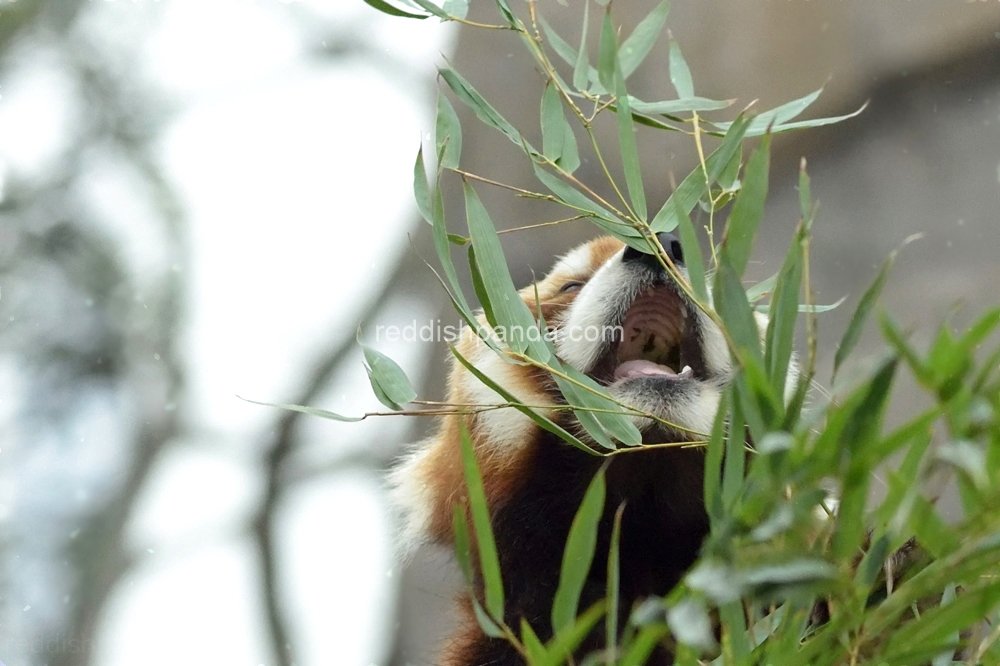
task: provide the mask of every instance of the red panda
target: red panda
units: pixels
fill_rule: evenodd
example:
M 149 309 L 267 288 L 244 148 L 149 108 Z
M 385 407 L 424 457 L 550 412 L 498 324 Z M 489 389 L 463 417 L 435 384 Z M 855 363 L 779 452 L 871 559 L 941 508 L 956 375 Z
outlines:
M 672 430 L 647 417 L 632 417 L 645 442 L 684 442 L 710 431 L 722 391 L 734 368 L 723 335 L 711 319 L 684 296 L 656 257 L 633 250 L 612 237 L 600 237 L 563 256 L 545 278 L 519 292 L 534 313 L 536 297 L 559 359 L 604 385 L 612 397 L 687 430 Z M 605 459 L 580 451 L 541 428 L 515 409 L 500 409 L 462 416 L 443 416 L 435 434 L 415 447 L 391 473 L 392 497 L 404 514 L 404 540 L 410 544 L 427 541 L 451 545 L 453 508 L 464 498 L 465 486 L 460 454 L 460 418 L 466 419 L 483 478 L 504 581 L 507 625 L 517 628 L 524 617 L 544 641 L 551 637 L 551 602 L 556 591 L 565 539 L 587 486 Z M 625 615 L 637 600 L 668 593 L 694 561 L 710 526 L 703 503 L 704 454 L 700 448 L 657 448 L 612 457 L 606 469 L 607 495 L 594 563 L 579 605 L 582 610 L 606 595 L 606 560 L 614 511 L 624 503 L 620 548 L 620 605 Z M 566 404 L 551 377 L 535 368 L 508 363 L 466 327 L 457 346 L 459 353 L 517 398 L 529 405 Z M 448 640 L 439 662 L 441 666 L 514 666 L 525 662 L 508 642 L 484 635 L 465 601 L 463 626 Z M 457 404 L 495 404 L 506 402 L 456 361 L 449 377 L 447 402 Z M 673 234 L 659 234 L 659 240 L 674 265 L 684 274 L 682 247 Z M 546 415 L 582 438 L 587 435 L 568 411 L 551 410 Z M 604 646 L 600 628 L 581 645 L 580 655 Z M 649 663 L 670 664 L 666 652 L 654 653 Z

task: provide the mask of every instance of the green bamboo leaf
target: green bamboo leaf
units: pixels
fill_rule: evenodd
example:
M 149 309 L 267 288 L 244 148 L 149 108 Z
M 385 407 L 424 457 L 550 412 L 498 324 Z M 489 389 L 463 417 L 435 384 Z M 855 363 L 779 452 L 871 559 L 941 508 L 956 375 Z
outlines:
M 747 289 L 747 297 L 749 302 L 753 304 L 772 292 L 780 273 L 776 273 Z
M 421 216 L 429 223 L 433 225 L 432 203 L 421 146 L 418 151 L 414 166 L 413 186 L 414 198 Z
M 442 19 L 448 19 L 450 18 L 449 14 L 440 7 L 429 0 L 409 0 L 434 15 Z
M 750 159 L 745 170 L 743 184 L 726 224 L 723 241 L 737 276 L 742 277 L 752 249 L 763 213 L 768 187 L 770 137 L 766 136 Z
M 638 429 L 625 414 L 620 406 L 607 395 L 605 388 L 583 373 L 568 365 L 562 364 L 553 356 L 549 363 L 558 372 L 569 377 L 573 381 L 568 381 L 557 375 L 553 376 L 569 405 L 597 411 L 573 410 L 576 415 L 589 434 L 605 447 L 612 449 L 617 447 L 603 435 L 604 433 L 626 445 L 633 446 L 641 443 L 642 437 Z
M 392 16 L 399 17 L 417 19 L 424 19 L 428 18 L 428 15 L 422 15 L 406 12 L 397 8 L 382 0 L 364 0 L 365 3 L 381 12 Z
M 551 82 L 546 86 L 541 105 L 541 124 L 543 139 L 543 153 L 548 159 L 557 164 L 568 173 L 573 173 L 580 165 L 579 153 L 574 133 L 564 114 L 561 97 L 555 84 Z
M 459 167 L 462 144 L 462 132 L 459 119 L 451 103 L 443 94 L 439 94 L 438 101 L 436 124 L 436 143 L 439 156 L 439 167 L 447 169 Z
M 692 223 L 687 212 L 675 204 L 675 216 L 679 223 L 677 227 L 689 280 L 695 296 L 701 303 L 708 303 L 708 296 L 704 264 L 700 245 Z
M 496 639 L 505 638 L 505 634 L 499 625 L 490 616 L 486 610 L 485 611 L 477 598 L 473 597 L 472 600 L 474 614 L 480 627 L 485 634 L 490 637 Z
M 462 502 L 454 507 L 453 515 L 454 552 L 467 586 L 471 586 L 473 582 L 471 543 L 468 530 L 467 506 Z
M 610 540 L 607 567 L 607 612 L 605 616 L 605 627 L 606 647 L 611 655 L 619 642 L 617 637 L 620 602 L 620 547 L 622 518 L 626 506 L 623 502 L 617 509 L 614 516 Z
M 830 422 L 839 433 L 838 437 L 828 436 L 829 426 L 820 438 L 834 460 L 846 461 L 848 466 L 842 481 L 842 489 L 833 542 L 833 551 L 838 558 L 850 558 L 859 550 L 865 535 L 865 526 L 863 521 L 872 469 L 875 462 L 871 457 L 880 438 L 881 426 L 898 363 L 894 357 L 883 363 L 873 378 L 854 391 L 840 410 L 836 410 Z M 836 451 L 832 447 L 840 447 L 840 452 Z
M 805 557 L 776 564 L 771 564 L 748 569 L 740 570 L 739 574 L 745 585 L 752 586 L 783 585 L 828 580 L 835 580 L 837 572 L 836 567 L 823 560 Z
M 519 147 L 526 147 L 534 152 L 526 142 L 524 142 L 519 132 L 494 109 L 475 89 L 472 85 L 453 69 L 449 68 L 440 68 L 439 73 L 454 94 L 474 112 L 479 119 L 489 126 L 500 131 Z
M 647 217 L 647 209 L 635 136 L 635 131 L 628 97 L 625 87 L 625 80 L 619 67 L 615 72 L 616 93 L 619 108 L 616 116 L 618 123 L 620 146 L 627 187 L 634 211 L 640 220 L 645 221 Z
M 814 128 L 838 123 L 855 117 L 861 114 L 867 108 L 867 102 L 854 112 L 839 116 L 827 117 L 804 121 L 800 121 L 771 126 L 770 134 L 778 134 L 801 129 Z M 748 136 L 759 136 L 767 132 L 767 128 L 758 130 L 752 134 L 748 133 Z
M 547 659 L 548 657 L 546 648 L 528 622 L 522 616 L 521 623 L 521 639 L 527 653 L 529 663 L 533 666 L 539 662 Z
M 445 13 L 452 17 L 462 19 L 466 18 L 469 7 L 469 0 L 445 0 L 442 6 Z
M 681 99 L 685 99 L 694 97 L 694 91 L 692 77 L 688 66 L 682 54 L 678 43 L 674 40 L 670 40 L 670 46 L 669 69 L 671 82 Z
M 735 151 L 729 161 L 721 171 L 717 180 L 719 186 L 726 192 L 737 192 L 742 186 L 739 180 L 740 172 L 743 165 L 742 156 L 742 143 L 739 150 Z
M 768 111 L 760 113 L 751 123 L 747 131 L 747 136 L 755 136 L 765 133 L 769 127 L 784 124 L 801 114 L 819 97 L 823 90 L 821 88 L 801 98 L 788 102 Z M 721 123 L 712 123 L 721 130 L 727 130 L 732 123 L 725 122 Z
M 574 517 L 565 545 L 558 588 L 553 599 L 552 614 L 553 629 L 557 634 L 569 630 L 577 616 L 577 611 L 581 595 L 589 575 L 596 547 L 598 526 L 603 513 L 606 490 L 604 470 L 602 467 L 593 478 Z
M 581 91 L 587 88 L 589 80 L 589 74 L 592 69 L 590 66 L 586 48 L 589 19 L 589 2 L 584 2 L 584 8 L 583 23 L 582 27 L 580 45 L 576 55 L 575 62 L 569 63 L 574 65 L 573 76 L 573 84 L 576 89 Z
M 535 175 L 559 200 L 572 209 L 592 215 L 591 221 L 607 233 L 614 236 L 623 242 L 642 251 L 648 251 L 648 246 L 646 242 L 635 229 L 621 222 L 611 213 L 574 187 L 545 171 L 537 162 L 534 166 Z
M 594 451 L 580 440 L 550 419 L 531 408 L 526 406 L 515 396 L 483 373 L 468 360 L 462 356 L 454 346 L 450 345 L 449 349 L 459 362 L 480 381 L 497 393 L 506 401 L 510 403 L 512 408 L 524 414 L 543 429 L 559 437 L 568 443 L 585 452 L 595 455 Z
M 730 129 L 719 148 L 709 155 L 705 165 L 709 174 L 706 181 L 705 170 L 700 165 L 696 166 L 671 195 L 650 223 L 651 229 L 655 232 L 672 231 L 678 224 L 675 205 L 688 214 L 706 192 L 710 183 L 715 181 L 740 147 L 749 119 L 741 115 Z M 671 204 L 671 200 L 675 200 L 675 204 Z
M 507 0 L 495 0 L 497 7 L 507 22 L 508 26 L 519 29 L 523 28 L 511 9 Z
M 237 396 L 240 399 L 252 404 L 278 408 L 336 421 L 341 422 L 358 422 L 364 420 L 364 417 L 351 417 L 345 416 L 326 410 L 293 404 L 281 403 L 274 403 L 257 401 Z
M 650 114 L 673 115 L 694 111 L 708 111 L 724 109 L 732 105 L 735 100 L 716 100 L 700 97 L 692 97 L 675 100 L 652 102 L 645 102 L 630 96 L 631 109 L 639 113 Z
M 704 504 L 713 524 L 721 520 L 723 509 L 721 492 L 722 466 L 725 448 L 725 438 L 727 425 L 730 420 L 730 405 L 732 401 L 732 389 L 727 389 L 722 395 L 718 408 L 706 452 L 704 484 Z
M 436 187 L 432 200 L 432 230 L 436 252 L 447 280 L 447 285 L 442 279 L 442 284 L 459 313 L 470 327 L 478 331 L 480 327 L 467 301 L 458 278 L 450 253 L 451 246 L 444 216 L 443 198 L 440 187 Z M 487 344 L 495 348 L 494 342 L 487 340 Z
M 565 135 L 562 128 L 565 119 L 559 94 L 557 87 L 550 81 L 546 86 L 541 103 L 541 125 L 543 141 L 542 154 L 553 162 L 558 162 L 562 155 Z
M 730 663 L 745 663 L 751 652 L 751 648 L 747 631 L 746 617 L 741 603 L 737 601 L 722 605 L 719 609 L 719 614 L 723 627 L 723 644 L 729 647 L 731 658 Z
M 464 421 L 460 420 L 461 455 L 477 547 L 477 553 L 483 579 L 486 610 L 495 621 L 502 621 L 504 617 L 504 592 L 500 568 L 484 486 L 469 433 Z
M 941 650 L 947 647 L 955 647 L 955 634 L 969 629 L 995 611 L 1000 605 L 1000 585 L 994 583 L 980 585 L 977 589 L 965 590 L 949 603 L 924 611 L 919 618 L 896 629 L 889 637 L 883 658 L 889 663 L 918 663 L 906 657 L 918 652 L 924 654 Z
M 783 266 L 779 272 L 771 302 L 772 306 L 766 333 L 765 364 L 771 385 L 777 396 L 784 396 L 788 371 L 794 346 L 794 337 L 797 320 L 798 298 L 801 287 L 804 251 L 806 238 L 804 226 L 800 225 L 786 256 Z
M 498 324 L 490 304 L 489 295 L 485 288 L 475 255 L 475 248 L 471 244 L 468 249 L 468 258 L 471 276 L 475 293 L 480 302 L 485 317 L 490 326 L 496 331 Z
M 536 361 L 547 362 L 551 356 L 551 352 L 545 341 L 531 312 L 514 287 L 496 230 L 477 194 L 468 182 L 463 182 L 469 231 L 472 245 L 476 251 L 476 257 L 482 280 L 482 284 L 497 322 L 506 331 L 505 343 L 518 353 L 529 352 Z
M 846 300 L 846 296 L 830 304 L 807 304 L 799 303 L 796 310 L 800 313 L 820 314 L 834 310 L 841 306 Z M 758 304 L 753 308 L 758 312 L 765 314 L 769 314 L 771 310 L 770 304 Z
M 401 405 L 412 401 L 417 395 L 403 370 L 392 359 L 378 351 L 359 342 L 364 354 L 366 371 L 373 389 L 382 403 L 391 409 L 398 411 L 402 409 Z
M 861 298 L 846 330 L 835 352 L 833 373 L 831 383 L 835 377 L 842 364 L 857 345 L 867 318 L 874 307 L 884 287 L 890 270 L 895 260 L 897 252 L 893 251 L 886 259 L 873 282 L 868 288 Z
M 615 90 L 615 75 L 617 64 L 617 40 L 614 26 L 611 17 L 609 6 L 604 15 L 600 36 L 598 66 L 598 80 L 605 90 Z
M 738 275 L 732 265 L 727 248 L 723 247 L 719 254 L 718 268 L 715 275 L 714 294 L 715 309 L 721 317 L 731 339 L 741 354 L 747 354 L 751 357 L 763 361 L 762 357 L 759 330 Z
M 669 11 L 669 2 L 664 0 L 643 19 L 619 48 L 618 57 L 621 67 L 623 76 L 627 79 L 646 58 L 665 24 Z
M 622 666 L 644 666 L 655 648 L 669 632 L 667 625 L 658 623 L 647 625 L 641 628 L 618 662 Z
M 591 632 L 594 627 L 605 613 L 605 605 L 602 601 L 594 604 L 578 617 L 568 629 L 556 634 L 547 646 L 548 653 L 546 659 L 530 666 L 559 666 L 571 660 L 573 652 Z
M 744 484 L 746 455 L 745 427 L 746 421 L 740 408 L 739 400 L 733 399 L 732 417 L 729 427 L 729 432 L 725 442 L 725 455 L 722 467 L 723 472 L 721 490 L 723 507 L 731 508 L 742 490 Z
M 800 164 L 800 169 L 798 187 L 801 219 L 805 224 L 806 232 L 810 231 L 812 219 L 814 212 L 811 195 L 811 181 L 806 169 L 806 161 L 803 157 Z

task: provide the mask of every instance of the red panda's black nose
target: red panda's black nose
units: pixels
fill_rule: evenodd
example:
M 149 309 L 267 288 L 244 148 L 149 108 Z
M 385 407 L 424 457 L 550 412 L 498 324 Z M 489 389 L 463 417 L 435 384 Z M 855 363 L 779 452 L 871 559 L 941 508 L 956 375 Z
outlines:
M 677 236 L 672 233 L 661 232 L 657 234 L 657 238 L 670 259 L 675 265 L 683 265 L 684 261 L 681 244 Z M 623 256 L 622 261 L 627 263 L 632 262 L 640 262 L 649 267 L 658 270 L 663 269 L 658 260 L 654 255 L 642 252 L 629 246 L 625 250 Z

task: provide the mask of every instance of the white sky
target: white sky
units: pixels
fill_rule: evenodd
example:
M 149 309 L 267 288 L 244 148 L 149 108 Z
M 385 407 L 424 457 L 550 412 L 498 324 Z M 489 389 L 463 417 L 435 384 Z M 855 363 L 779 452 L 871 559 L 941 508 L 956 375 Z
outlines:
M 404 229 L 415 218 L 410 193 L 412 162 L 419 142 L 433 124 L 428 85 L 400 89 L 400 81 L 419 72 L 429 83 L 437 53 L 447 48 L 451 33 L 435 22 L 389 19 L 354 0 L 281 3 L 277 0 L 163 0 L 157 3 L 114 0 L 89 6 L 89 26 L 114 26 L 107 44 L 139 51 L 128 55 L 183 106 L 162 140 L 162 155 L 190 216 L 190 301 L 184 339 L 189 386 L 184 407 L 198 435 L 165 453 L 140 500 L 129 540 L 144 561 L 111 596 L 94 659 L 103 666 L 161 665 L 250 666 L 272 663 L 265 635 L 253 545 L 242 528 L 260 493 L 259 440 L 276 411 L 239 401 L 236 394 L 267 401 L 287 401 L 325 340 L 355 326 L 359 310 L 407 246 Z M 282 509 L 281 565 L 298 664 L 371 665 L 385 655 L 393 595 L 391 529 L 376 478 L 361 473 L 314 480 L 295 489 Z M 58 160 L 60 142 L 73 118 L 63 101 L 69 84 L 41 58 L 39 68 L 3 85 L 0 128 L 18 127 L 17 133 L 0 131 L 1 166 L 30 174 Z M 160 240 L 133 222 L 146 214 L 130 190 L 130 178 L 96 155 L 85 187 L 132 257 L 156 265 Z M 302 10 L 313 11 L 333 26 L 370 30 L 365 42 L 404 62 L 408 71 L 392 77 L 359 61 L 328 61 L 311 55 L 322 47 L 295 16 Z M 400 437 L 399 424 L 308 424 L 312 458 L 329 459 L 372 436 Z M 358 359 L 350 375 L 330 391 L 323 406 L 354 414 L 376 406 Z M 418 376 L 425 349 L 380 346 Z M 154 34 L 125 34 L 147 25 L 152 15 Z M 406 317 L 426 318 L 418 308 Z M 8 502 L 0 495 L 0 515 Z

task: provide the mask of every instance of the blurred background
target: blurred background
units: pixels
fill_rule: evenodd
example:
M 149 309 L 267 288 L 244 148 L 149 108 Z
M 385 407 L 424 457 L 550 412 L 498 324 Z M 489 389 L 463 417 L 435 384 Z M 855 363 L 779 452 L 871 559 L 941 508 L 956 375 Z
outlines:
M 9 666 L 246 665 L 418 666 L 432 663 L 436 645 L 447 630 L 457 576 L 447 553 L 421 551 L 405 565 L 397 561 L 382 479 L 390 460 L 431 426 L 420 419 L 386 418 L 345 425 L 250 404 L 237 398 L 310 404 L 350 415 L 376 409 L 354 340 L 360 323 L 362 338 L 398 360 L 427 399 L 442 398 L 443 344 L 376 341 L 375 326 L 457 320 L 420 256 L 433 257 L 428 226 L 417 220 L 410 193 L 413 158 L 420 143 L 432 145 L 435 65 L 445 56 L 515 125 L 537 138 L 541 79 L 511 34 L 385 17 L 356 0 L 1 0 L 0 5 L 0 660 Z M 820 210 L 813 247 L 813 281 L 820 302 L 848 301 L 820 319 L 820 380 L 828 379 L 833 349 L 860 294 L 888 254 L 912 233 L 925 234 L 903 251 L 885 292 L 886 307 L 923 342 L 946 316 L 957 327 L 1000 299 L 1000 2 L 872 2 L 675 0 L 668 23 L 691 65 L 698 94 L 768 108 L 827 86 L 808 116 L 844 114 L 870 102 L 860 117 L 831 127 L 778 137 L 775 143 L 769 207 L 750 278 L 760 279 L 776 272 L 798 218 L 796 179 L 800 158 L 807 158 Z M 532 174 L 517 148 L 458 108 L 465 129 L 462 168 L 504 182 L 531 187 Z M 594 230 L 581 222 L 502 236 L 516 283 L 524 284 Z M 657 207 L 696 163 L 689 140 L 640 127 L 648 199 Z M 479 191 L 499 228 L 556 220 L 561 210 L 480 186 Z M 633 78 L 630 90 L 643 99 L 670 99 L 664 39 Z M 542 10 L 562 36 L 577 41 L 581 0 L 542 0 Z M 624 0 L 614 5 L 617 18 L 629 31 L 656 3 Z M 445 184 L 452 230 L 465 230 L 454 181 Z M 913 412 L 921 397 L 904 385 L 893 418 Z M 492 3 L 477 2 L 469 18 L 492 21 Z M 875 334 L 860 349 L 862 363 L 881 349 Z M 578 175 L 599 184 L 598 170 L 585 160 Z

